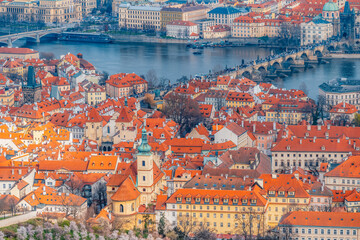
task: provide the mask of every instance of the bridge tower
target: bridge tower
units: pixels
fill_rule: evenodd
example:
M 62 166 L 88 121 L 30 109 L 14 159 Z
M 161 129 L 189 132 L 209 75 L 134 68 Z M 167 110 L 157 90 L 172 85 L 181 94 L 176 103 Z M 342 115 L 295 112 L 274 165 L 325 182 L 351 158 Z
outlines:
M 22 89 L 24 97 L 24 103 L 31 104 L 35 103 L 36 102 L 40 102 L 41 100 L 41 89 L 42 91 L 41 80 L 39 84 L 36 82 L 35 75 L 34 67 L 33 66 L 29 66 L 28 68 L 27 83 L 25 86 L 23 83 Z

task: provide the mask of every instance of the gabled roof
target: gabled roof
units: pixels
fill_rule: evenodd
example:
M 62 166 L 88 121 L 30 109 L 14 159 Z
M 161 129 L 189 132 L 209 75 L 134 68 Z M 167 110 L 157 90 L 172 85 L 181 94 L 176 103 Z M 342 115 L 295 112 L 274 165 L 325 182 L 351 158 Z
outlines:
M 294 211 L 296 212 L 291 212 L 282 218 L 279 224 L 281 226 L 285 225 L 286 226 L 305 226 L 318 227 L 316 226 L 323 227 L 343 227 L 347 228 L 352 227 L 360 228 L 360 213 L 338 212 L 322 212 L 316 211 L 312 212 L 308 211 Z

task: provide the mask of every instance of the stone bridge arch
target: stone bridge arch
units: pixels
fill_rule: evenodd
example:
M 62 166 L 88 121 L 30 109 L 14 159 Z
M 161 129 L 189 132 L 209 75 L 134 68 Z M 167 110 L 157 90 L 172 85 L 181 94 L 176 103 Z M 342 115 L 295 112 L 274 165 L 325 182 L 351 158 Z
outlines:
M 322 51 L 318 49 L 316 50 L 314 50 L 314 55 L 318 57 L 322 57 L 323 55 Z
M 252 79 L 252 76 L 251 71 L 247 70 L 245 70 L 242 74 L 243 77 L 247 78 Z

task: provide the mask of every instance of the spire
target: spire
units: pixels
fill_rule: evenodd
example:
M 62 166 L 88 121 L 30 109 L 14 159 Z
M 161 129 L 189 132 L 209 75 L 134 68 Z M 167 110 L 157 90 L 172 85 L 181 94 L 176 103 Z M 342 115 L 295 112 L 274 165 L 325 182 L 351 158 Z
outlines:
M 29 86 L 34 87 L 36 85 L 35 76 L 34 68 L 33 66 L 29 66 L 28 69 L 27 84 L 27 86 L 31 87 Z
M 344 11 L 342 11 L 346 14 L 348 14 L 352 11 L 350 11 L 350 6 L 348 1 L 345 2 Z
M 143 128 L 142 131 L 142 141 L 139 147 L 138 148 L 138 155 L 151 155 L 150 150 L 151 152 L 151 146 L 148 144 L 147 133 L 145 128 Z

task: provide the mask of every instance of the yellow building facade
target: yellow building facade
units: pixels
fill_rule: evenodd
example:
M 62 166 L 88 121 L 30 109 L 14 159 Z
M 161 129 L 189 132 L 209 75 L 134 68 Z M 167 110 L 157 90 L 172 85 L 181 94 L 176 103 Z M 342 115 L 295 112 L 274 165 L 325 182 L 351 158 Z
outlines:
M 81 4 L 73 0 L 58 0 L 54 1 L 48 0 L 40 0 L 38 3 L 34 2 L 29 2 L 19 0 L 11 2 L 5 1 L 0 3 L 0 15 L 6 20 L 11 20 L 31 22 L 56 23 L 60 23 L 79 22 L 81 19 Z

